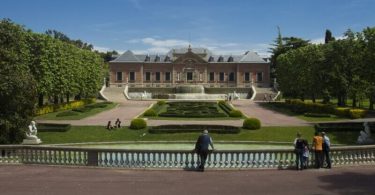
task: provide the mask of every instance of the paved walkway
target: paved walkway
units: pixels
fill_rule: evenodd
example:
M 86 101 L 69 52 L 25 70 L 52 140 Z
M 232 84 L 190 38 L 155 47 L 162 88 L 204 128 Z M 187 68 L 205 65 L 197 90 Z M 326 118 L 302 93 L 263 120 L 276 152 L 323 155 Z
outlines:
M 105 126 L 109 120 L 114 121 L 118 118 L 122 121 L 122 125 L 128 126 L 133 118 L 139 115 L 145 110 L 153 103 L 156 101 L 125 101 L 121 103 L 120 102 L 119 106 L 111 110 L 100 113 L 94 116 L 88 117 L 81 120 L 39 120 L 36 122 L 47 123 L 68 123 L 74 125 L 98 125 Z M 261 120 L 263 126 L 303 126 L 310 124 L 295 117 L 288 116 L 271 110 L 267 110 L 261 107 L 256 103 L 249 101 L 240 100 L 238 101 L 233 101 L 232 104 L 248 116 L 255 117 Z M 151 120 L 152 119 L 148 120 L 148 126 L 153 126 L 169 124 L 216 124 L 225 125 L 242 126 L 244 120 L 174 120 Z
M 355 194 L 362 195 L 373 195 L 375 192 L 375 166 L 336 168 L 329 170 L 324 169 L 318 170 L 307 170 L 303 171 L 285 170 L 253 170 L 231 171 L 208 171 L 204 172 L 180 171 L 152 171 L 100 168 L 87 168 L 85 167 L 77 168 L 29 165 L 2 165 L 0 168 L 0 190 L 1 194 L 12 195 L 18 195 L 33 194 L 37 195 L 52 194 L 56 195 L 77 194 L 83 195 L 108 194 L 114 195 L 118 194 L 141 195 L 145 194 L 178 195 L 205 194 L 203 195 L 238 194 L 285 194 L 289 195 L 300 194 L 310 195 L 314 194 L 337 195 Z

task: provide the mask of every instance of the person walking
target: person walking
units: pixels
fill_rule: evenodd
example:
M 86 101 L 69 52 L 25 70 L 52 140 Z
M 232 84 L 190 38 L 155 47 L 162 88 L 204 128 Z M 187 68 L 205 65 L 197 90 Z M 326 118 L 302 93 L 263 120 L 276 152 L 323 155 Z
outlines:
M 298 132 L 296 137 L 294 141 L 294 145 L 296 157 L 296 169 L 298 170 L 302 170 L 303 166 L 303 157 L 304 143 L 302 137 L 301 139 L 301 134 Z
M 314 150 L 315 156 L 315 167 L 318 168 L 322 168 L 323 160 L 323 140 L 322 136 L 320 136 L 318 132 L 315 132 L 315 136 L 313 138 L 313 142 L 312 146 Z
M 327 136 L 325 132 L 322 132 L 323 144 L 323 156 L 324 160 L 323 162 L 325 161 L 327 165 L 326 168 L 330 169 L 331 168 L 331 164 L 330 153 L 329 155 L 330 151 L 330 140 L 328 136 Z
M 305 138 L 303 141 L 304 143 L 303 158 L 303 168 L 306 169 L 308 168 L 309 164 L 309 156 L 310 154 L 308 142 Z
M 210 145 L 213 151 L 214 149 L 213 142 L 211 137 L 208 134 L 208 130 L 204 130 L 202 135 L 199 136 L 196 142 L 195 146 L 195 150 L 199 156 L 200 158 L 200 162 L 198 168 L 198 170 L 203 172 L 204 170 L 205 163 L 209 152 L 209 147 Z

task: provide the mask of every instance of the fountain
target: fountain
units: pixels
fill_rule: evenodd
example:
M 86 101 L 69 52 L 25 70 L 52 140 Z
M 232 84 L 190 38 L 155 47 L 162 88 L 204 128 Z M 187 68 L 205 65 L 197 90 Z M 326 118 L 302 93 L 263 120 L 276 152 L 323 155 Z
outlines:
M 225 99 L 225 94 L 206 94 L 202 85 L 180 85 L 182 86 L 177 86 L 175 89 L 175 94 L 168 94 L 169 99 L 188 100 L 216 100 Z

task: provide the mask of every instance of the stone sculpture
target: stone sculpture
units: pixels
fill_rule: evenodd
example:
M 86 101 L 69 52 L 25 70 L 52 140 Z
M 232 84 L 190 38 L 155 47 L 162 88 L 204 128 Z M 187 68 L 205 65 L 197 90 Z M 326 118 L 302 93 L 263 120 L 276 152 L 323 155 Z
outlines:
M 374 139 L 371 136 L 371 132 L 370 128 L 368 124 L 368 122 L 364 122 L 363 127 L 364 125 L 364 130 L 360 131 L 360 134 L 357 140 L 357 143 L 360 144 L 372 144 L 374 143 Z
M 28 131 L 26 133 L 26 139 L 24 139 L 22 144 L 40 144 L 41 142 L 41 141 L 37 136 L 37 129 L 35 121 L 31 121 L 30 125 L 28 127 Z

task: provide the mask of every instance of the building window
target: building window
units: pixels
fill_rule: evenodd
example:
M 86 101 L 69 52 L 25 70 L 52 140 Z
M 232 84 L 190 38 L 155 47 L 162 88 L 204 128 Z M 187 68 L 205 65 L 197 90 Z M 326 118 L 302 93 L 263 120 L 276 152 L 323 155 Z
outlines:
M 135 81 L 135 72 L 129 72 L 129 81 Z
M 180 72 L 177 72 L 177 81 L 180 81 Z
M 122 77 L 122 72 L 117 72 L 116 75 L 116 80 L 118 81 L 122 81 L 123 80 Z
M 187 72 L 187 81 L 192 81 L 193 79 L 193 72 Z
M 262 82 L 263 80 L 263 72 L 258 72 L 257 75 L 257 82 Z
M 214 72 L 210 72 L 209 75 L 209 81 L 214 81 L 215 79 L 215 73 Z
M 170 72 L 166 72 L 165 75 L 165 81 L 170 81 L 171 79 Z
M 156 81 L 160 81 L 160 72 L 156 72 L 155 75 L 155 79 Z
M 224 81 L 224 72 L 220 72 L 219 75 L 219 79 L 220 81 Z
M 201 73 L 199 73 L 199 81 L 202 81 L 203 79 L 203 74 Z
M 232 73 L 229 73 L 229 81 L 234 81 L 235 79 L 235 77 L 234 72 L 230 72 Z
M 145 80 L 147 81 L 151 81 L 151 72 L 146 72 L 145 75 Z
M 249 72 L 245 72 L 244 77 L 245 82 L 246 81 L 250 81 L 250 73 Z

